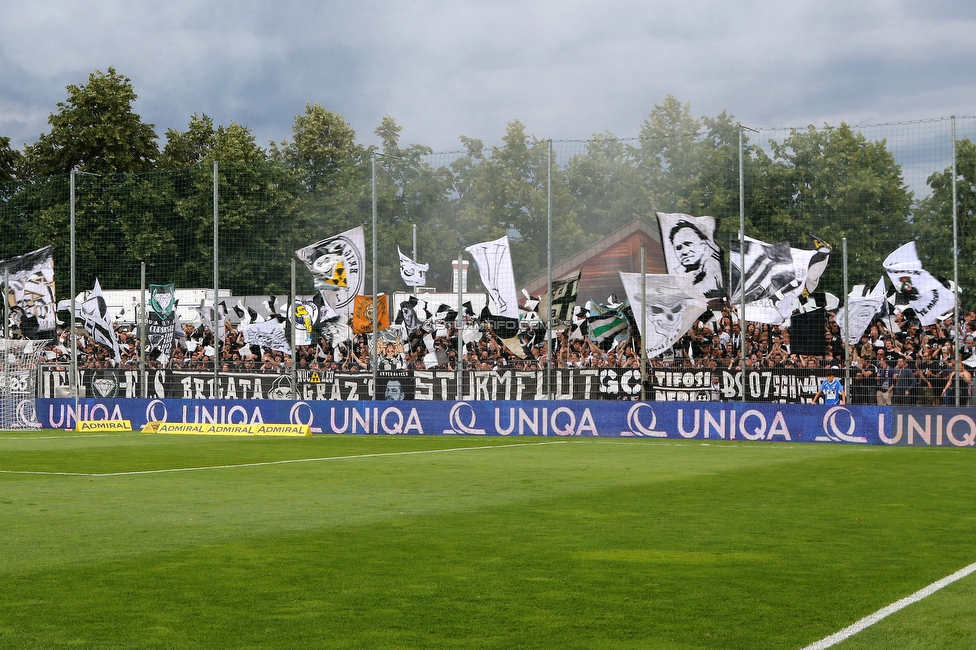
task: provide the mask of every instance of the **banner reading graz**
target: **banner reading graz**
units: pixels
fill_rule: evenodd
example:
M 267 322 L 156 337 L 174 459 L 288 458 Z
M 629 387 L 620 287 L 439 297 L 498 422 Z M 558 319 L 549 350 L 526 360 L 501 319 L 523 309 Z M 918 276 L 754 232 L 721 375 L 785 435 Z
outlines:
M 624 368 L 555 369 L 547 376 L 546 371 L 471 371 L 462 373 L 463 383 L 460 399 L 473 401 L 494 400 L 546 400 L 550 394 L 557 400 L 637 399 L 641 393 L 640 370 Z M 216 391 L 213 373 L 201 371 L 149 370 L 147 397 L 181 399 L 292 399 L 291 378 L 287 375 L 255 373 L 218 373 Z M 742 399 L 740 373 L 726 370 L 691 370 L 683 371 L 655 369 L 650 372 L 647 399 L 655 401 L 729 401 Z M 446 401 L 459 399 L 457 372 L 451 371 L 401 371 L 378 372 L 378 398 L 388 400 Z M 815 395 L 820 379 L 818 370 L 755 370 L 747 373 L 747 401 L 805 403 Z M 295 400 L 363 400 L 372 398 L 372 373 L 351 374 L 326 371 L 298 370 Z M 137 369 L 79 370 L 82 396 L 109 398 L 118 397 L 141 397 L 143 393 Z M 69 372 L 45 366 L 39 397 L 68 397 Z

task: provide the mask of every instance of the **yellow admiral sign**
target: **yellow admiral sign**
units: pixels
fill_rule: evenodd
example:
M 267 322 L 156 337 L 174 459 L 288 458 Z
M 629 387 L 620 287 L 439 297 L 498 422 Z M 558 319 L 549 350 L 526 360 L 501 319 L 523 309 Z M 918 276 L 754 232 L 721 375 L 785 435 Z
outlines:
M 142 429 L 142 433 L 216 435 L 300 436 L 312 436 L 309 425 L 289 424 L 233 424 L 149 422 Z
M 96 432 L 119 431 L 132 432 L 131 420 L 98 420 L 96 421 L 77 421 L 75 431 L 80 432 Z

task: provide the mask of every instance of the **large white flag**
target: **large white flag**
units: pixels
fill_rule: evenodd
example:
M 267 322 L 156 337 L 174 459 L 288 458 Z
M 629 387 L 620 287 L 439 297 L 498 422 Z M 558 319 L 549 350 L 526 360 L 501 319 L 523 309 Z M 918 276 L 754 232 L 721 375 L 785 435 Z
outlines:
M 938 317 L 953 309 L 955 305 L 955 295 L 933 276 L 922 268 L 914 242 L 909 242 L 893 252 L 884 260 L 883 265 L 896 290 L 908 299 L 909 306 L 913 309 L 923 326 L 933 325 Z
M 333 306 L 338 313 L 351 314 L 355 296 L 361 293 L 365 277 L 365 245 L 364 230 L 361 225 L 337 235 L 310 245 L 296 251 L 297 257 L 304 262 L 313 275 L 314 285 L 330 302 L 334 300 Z
M 656 357 L 670 348 L 691 328 L 694 323 L 707 309 L 707 301 L 690 275 L 646 274 L 646 296 L 641 296 L 641 274 L 620 272 L 620 276 L 649 358 Z M 646 311 L 646 322 L 642 323 L 641 313 Z
M 94 287 L 89 296 L 80 306 L 80 311 L 76 314 L 82 321 L 85 328 L 92 336 L 97 343 L 112 350 L 115 364 L 121 363 L 120 347 L 116 335 L 109 318 L 107 306 L 99 282 L 96 278 Z
M 39 332 L 53 332 L 56 328 L 56 306 L 52 248 L 50 245 L 32 252 L 5 260 L 0 261 L 0 286 L 4 281 L 4 271 L 9 278 L 10 286 L 7 294 L 12 294 L 14 305 L 22 308 L 27 318 L 36 317 Z
M 795 300 L 806 290 L 811 291 L 815 289 L 829 257 L 830 249 L 822 247 L 816 250 L 806 250 L 791 248 L 788 242 L 769 244 L 746 236 L 745 241 L 745 264 L 746 320 L 777 325 L 781 324 L 791 316 Z M 731 279 L 731 303 L 739 304 L 742 292 L 740 278 L 740 252 L 738 239 L 733 239 L 730 245 Z
M 724 293 L 724 284 L 722 274 L 721 250 L 714 240 L 714 233 L 716 225 L 714 217 L 708 216 L 696 217 L 680 213 L 667 213 L 657 212 L 667 267 L 669 274 L 687 276 L 691 278 L 696 290 L 710 297 L 721 297 Z
M 470 246 L 465 249 L 472 257 L 477 265 L 481 280 L 489 295 L 489 310 L 492 315 L 518 319 L 519 315 L 518 303 L 509 240 L 507 235 L 495 240 L 481 243 Z
M 253 323 L 241 326 L 239 330 L 246 344 L 265 348 L 290 354 L 291 349 L 287 341 L 284 324 L 276 319 L 271 319 L 258 323 Z
M 413 287 L 426 285 L 426 275 L 429 268 L 429 264 L 420 264 L 403 253 L 398 246 L 398 251 L 401 277 L 406 285 Z
M 839 325 L 842 335 L 846 327 L 849 335 L 848 342 L 851 346 L 856 344 L 867 329 L 875 316 L 880 310 L 886 298 L 884 279 L 880 278 L 874 289 L 869 294 L 864 295 L 863 291 L 852 291 L 848 297 L 845 305 L 838 310 L 835 317 L 835 322 Z

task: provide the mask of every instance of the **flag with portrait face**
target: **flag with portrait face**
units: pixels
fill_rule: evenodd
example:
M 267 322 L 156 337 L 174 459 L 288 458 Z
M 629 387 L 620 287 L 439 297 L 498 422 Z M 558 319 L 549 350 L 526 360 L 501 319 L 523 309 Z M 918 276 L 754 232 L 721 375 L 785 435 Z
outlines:
M 695 217 L 687 214 L 658 212 L 657 216 L 660 228 L 668 273 L 673 275 L 691 278 L 694 291 L 710 298 L 719 298 L 724 296 L 725 290 L 721 249 L 715 242 L 714 235 L 716 224 L 715 218 L 710 216 Z

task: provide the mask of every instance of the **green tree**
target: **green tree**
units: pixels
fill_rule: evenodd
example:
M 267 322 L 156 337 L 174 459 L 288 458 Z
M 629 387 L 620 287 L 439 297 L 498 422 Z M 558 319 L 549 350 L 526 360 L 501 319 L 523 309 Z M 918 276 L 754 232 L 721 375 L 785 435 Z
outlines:
M 918 249 L 926 269 L 933 273 L 952 277 L 954 270 L 952 245 L 945 244 L 953 241 L 952 186 L 952 167 L 928 176 L 927 183 L 933 192 L 921 201 L 915 213 L 914 222 Z M 972 293 L 976 287 L 976 145 L 967 138 L 956 143 L 956 181 L 959 271 L 960 299 L 967 309 L 972 309 L 974 304 Z
M 22 163 L 22 154 L 10 146 L 10 139 L 7 137 L 0 136 L 0 183 L 5 183 L 13 180 L 17 177 L 19 168 Z
M 182 132 L 171 128 L 166 130 L 166 143 L 159 160 L 159 166 L 164 169 L 180 169 L 198 164 L 211 157 L 216 144 L 216 132 L 213 125 L 213 120 L 205 114 L 198 116 L 195 112 L 190 119 L 187 130 Z
M 158 153 L 154 126 L 143 122 L 132 106 L 137 97 L 129 79 L 110 67 L 106 73 L 95 71 L 89 76 L 87 86 L 68 85 L 68 99 L 58 104 L 58 112 L 49 116 L 50 132 L 41 135 L 37 142 L 25 148 L 25 170 L 27 175 L 38 176 L 66 173 L 76 167 L 83 172 L 104 174 L 148 171 L 152 169 Z
M 531 138 L 520 121 L 509 122 L 501 147 L 496 147 L 486 154 L 477 140 L 467 139 L 468 153 L 453 164 L 456 178 L 455 186 L 461 189 L 457 202 L 459 239 L 464 246 L 509 234 L 516 282 L 526 282 L 546 269 L 548 239 L 547 235 L 549 171 L 548 141 Z M 577 219 L 574 200 L 564 172 L 553 165 L 552 174 L 553 214 L 552 242 L 553 262 L 557 263 L 580 250 L 587 241 Z
M 299 177 L 290 167 L 269 159 L 267 153 L 257 145 L 250 129 L 232 121 L 229 126 L 214 126 L 210 117 L 193 114 L 186 131 L 169 130 L 161 162 L 171 166 L 191 165 L 170 171 L 180 231 L 177 237 L 181 261 L 172 281 L 183 287 L 211 286 L 213 279 L 214 162 L 218 170 L 218 191 L 220 286 L 238 294 L 287 293 L 290 282 L 289 262 L 294 250 L 296 225 L 301 222 Z
M 873 284 L 882 272 L 881 263 L 888 254 L 911 237 L 909 220 L 913 197 L 903 180 L 901 169 L 883 141 L 870 141 L 844 124 L 840 126 L 795 130 L 781 143 L 771 142 L 772 156 L 767 156 L 756 147 L 750 149 L 752 191 L 748 192 L 746 210 L 750 217 L 749 235 L 771 242 L 788 240 L 801 249 L 806 246 L 809 233 L 821 236 L 833 246 L 835 253 L 831 267 L 838 270 L 842 238 L 847 237 L 849 273 L 852 283 Z M 824 288 L 839 295 L 843 290 L 842 274 L 828 271 L 821 282 Z
M 637 168 L 641 174 L 647 199 L 655 211 L 697 213 L 700 206 L 694 204 L 692 190 L 697 183 L 699 172 L 699 133 L 702 127 L 701 121 L 692 117 L 689 104 L 682 104 L 672 95 L 668 95 L 661 105 L 656 105 L 641 127 L 639 144 L 634 152 Z
M 633 149 L 609 133 L 595 135 L 587 144 L 585 153 L 574 156 L 567 163 L 564 175 L 568 191 L 574 199 L 574 210 L 579 216 L 579 224 L 590 242 L 607 235 L 637 218 L 643 218 L 653 222 L 654 217 L 648 199 L 648 193 L 632 154 Z
M 428 286 L 437 286 L 447 291 L 451 275 L 451 260 L 455 259 L 459 249 L 459 240 L 456 227 L 456 206 L 449 200 L 453 177 L 450 170 L 443 166 L 435 167 L 431 162 L 431 149 L 423 145 L 413 144 L 401 148 L 399 140 L 401 129 L 392 117 L 385 116 L 375 131 L 381 142 L 381 148 L 377 157 L 378 238 L 379 266 L 379 286 L 391 290 L 404 288 L 399 272 L 397 247 L 410 256 L 412 241 L 412 226 L 417 225 L 418 255 L 419 261 L 430 265 L 427 281 Z

